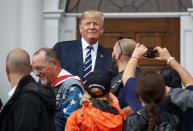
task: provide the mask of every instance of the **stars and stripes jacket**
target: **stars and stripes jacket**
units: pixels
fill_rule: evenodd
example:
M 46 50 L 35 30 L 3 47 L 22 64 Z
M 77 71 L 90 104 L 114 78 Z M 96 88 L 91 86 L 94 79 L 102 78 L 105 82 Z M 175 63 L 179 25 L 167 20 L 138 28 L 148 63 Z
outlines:
M 70 73 L 63 69 L 62 69 L 57 79 L 53 82 L 52 87 L 55 93 L 56 97 L 56 101 L 57 111 L 55 115 L 55 117 L 56 131 L 64 131 L 66 120 L 71 113 L 78 109 L 82 107 L 80 103 L 80 100 L 85 91 L 84 92 L 84 87 L 79 77 L 71 75 Z

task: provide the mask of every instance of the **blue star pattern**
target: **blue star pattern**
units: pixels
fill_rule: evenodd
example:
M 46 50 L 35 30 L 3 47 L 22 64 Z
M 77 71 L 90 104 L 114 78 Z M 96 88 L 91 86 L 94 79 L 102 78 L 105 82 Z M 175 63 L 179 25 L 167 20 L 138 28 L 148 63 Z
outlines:
M 84 92 L 84 88 L 81 82 L 78 80 L 74 78 L 68 78 L 60 81 L 61 84 L 58 85 L 53 88 L 54 91 L 56 96 L 56 112 L 54 118 L 55 125 L 56 127 L 56 131 L 64 131 L 65 124 L 68 117 L 71 113 L 80 108 L 81 108 L 81 106 L 80 102 L 81 98 L 85 91 Z
M 80 101 L 81 98 L 83 94 L 82 91 L 78 85 L 74 85 L 69 87 L 70 88 L 65 88 L 63 84 L 61 85 L 60 85 L 54 88 L 54 91 L 56 95 L 56 103 L 60 110 L 62 110 L 64 114 L 64 117 L 67 118 L 71 113 L 80 108 L 81 108 Z

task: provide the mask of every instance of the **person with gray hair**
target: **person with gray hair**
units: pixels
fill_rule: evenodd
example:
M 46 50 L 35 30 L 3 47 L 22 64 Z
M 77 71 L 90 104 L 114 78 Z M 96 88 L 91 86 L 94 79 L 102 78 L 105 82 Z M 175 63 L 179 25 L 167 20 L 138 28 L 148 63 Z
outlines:
M 75 76 L 74 76 L 64 69 L 61 68 L 59 59 L 58 58 L 57 54 L 53 49 L 49 48 L 42 48 L 37 51 L 34 54 L 32 58 L 32 69 L 36 76 L 38 76 L 42 85 L 46 86 L 50 86 L 53 89 L 56 96 L 56 105 L 57 111 L 55 115 L 55 120 L 56 130 L 59 131 L 63 131 L 65 126 L 66 120 L 70 114 L 79 108 L 81 108 L 80 101 L 81 98 L 84 93 L 84 88 L 82 82 L 79 77 Z
M 23 130 L 30 131 L 55 131 L 54 119 L 53 119 L 56 109 L 54 92 L 50 89 L 42 86 L 35 81 L 30 74 L 31 70 L 30 58 L 28 54 L 25 50 L 17 48 L 10 51 L 7 57 L 6 62 L 6 70 L 7 76 L 12 88 L 8 95 L 9 95 L 10 98 L 3 108 L 2 112 L 0 114 L 0 130 L 3 131 L 14 131 L 12 130 L 19 131 Z

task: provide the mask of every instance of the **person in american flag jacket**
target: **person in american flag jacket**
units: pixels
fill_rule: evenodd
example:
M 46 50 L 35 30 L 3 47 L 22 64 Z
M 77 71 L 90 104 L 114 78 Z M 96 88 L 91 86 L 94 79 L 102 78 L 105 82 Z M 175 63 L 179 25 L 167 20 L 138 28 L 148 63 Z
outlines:
M 56 131 L 64 131 L 66 120 L 71 113 L 80 108 L 81 108 L 80 101 L 81 98 L 84 93 L 84 87 L 82 83 L 82 82 L 78 76 L 74 76 L 64 69 L 61 69 L 60 62 L 56 52 L 53 49 L 49 48 L 41 48 L 33 54 L 32 61 L 32 69 L 36 76 L 38 76 L 42 85 L 49 86 L 54 90 L 56 97 L 56 99 L 57 111 L 55 115 L 55 119 Z

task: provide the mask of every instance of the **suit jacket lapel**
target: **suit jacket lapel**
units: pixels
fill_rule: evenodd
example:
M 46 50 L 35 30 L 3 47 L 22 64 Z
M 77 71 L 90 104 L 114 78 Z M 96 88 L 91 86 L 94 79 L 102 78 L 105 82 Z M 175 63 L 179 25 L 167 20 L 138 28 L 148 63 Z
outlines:
M 104 51 L 100 45 L 98 45 L 97 55 L 95 65 L 94 71 L 95 70 L 103 69 L 102 68 L 104 60 Z
M 77 40 L 77 41 L 74 46 L 74 51 L 75 49 L 73 57 L 75 61 L 77 68 L 78 77 L 79 75 L 82 79 L 83 71 L 83 59 L 82 46 L 81 39 Z

